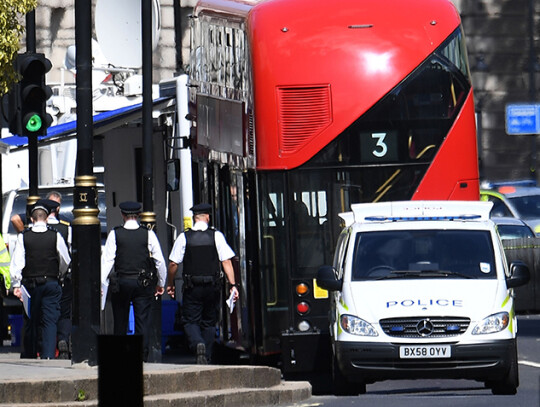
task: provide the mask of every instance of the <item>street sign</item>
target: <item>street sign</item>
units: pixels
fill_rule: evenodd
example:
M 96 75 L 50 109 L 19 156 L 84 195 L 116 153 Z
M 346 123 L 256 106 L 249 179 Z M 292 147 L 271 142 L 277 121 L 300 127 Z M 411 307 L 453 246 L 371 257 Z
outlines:
M 512 104 L 506 106 L 506 133 L 509 135 L 535 135 L 540 133 L 540 104 Z

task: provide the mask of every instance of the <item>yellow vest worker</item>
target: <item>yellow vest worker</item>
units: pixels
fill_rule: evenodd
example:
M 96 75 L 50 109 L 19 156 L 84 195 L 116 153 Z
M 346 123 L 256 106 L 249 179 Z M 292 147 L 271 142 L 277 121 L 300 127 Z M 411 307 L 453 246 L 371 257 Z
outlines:
M 10 273 L 9 265 L 10 267 L 10 257 L 9 252 L 7 248 L 1 235 L 0 236 L 0 274 L 3 278 L 5 286 L 6 291 L 10 289 L 11 284 Z

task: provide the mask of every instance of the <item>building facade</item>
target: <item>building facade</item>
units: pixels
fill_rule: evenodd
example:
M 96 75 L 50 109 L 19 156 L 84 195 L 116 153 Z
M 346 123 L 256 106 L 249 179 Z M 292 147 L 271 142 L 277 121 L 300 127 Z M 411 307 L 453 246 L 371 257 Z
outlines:
M 36 10 L 36 47 L 38 52 L 42 52 L 52 61 L 53 67 L 46 79 L 51 83 L 61 83 L 63 74 L 65 83 L 74 82 L 73 76 L 70 72 L 62 74 L 62 71 L 65 67 L 64 63 L 68 47 L 75 44 L 75 5 L 73 0 L 38 0 L 38 6 Z M 161 27 L 158 45 L 153 55 L 153 63 L 154 67 L 153 74 L 154 83 L 170 78 L 182 68 L 181 64 L 186 64 L 188 60 L 189 38 L 188 19 L 196 0 L 160 0 L 160 15 Z M 181 40 L 176 39 L 175 23 L 179 22 L 182 33 Z M 184 51 L 181 57 L 176 53 L 180 45 Z M 21 52 L 25 51 L 25 40 L 24 35 L 21 47 Z M 96 0 L 92 0 L 93 5 L 95 10 Z M 95 30 L 92 37 L 96 39 Z M 93 13 L 93 21 L 96 13 Z M 114 22 L 114 16 L 110 19 Z

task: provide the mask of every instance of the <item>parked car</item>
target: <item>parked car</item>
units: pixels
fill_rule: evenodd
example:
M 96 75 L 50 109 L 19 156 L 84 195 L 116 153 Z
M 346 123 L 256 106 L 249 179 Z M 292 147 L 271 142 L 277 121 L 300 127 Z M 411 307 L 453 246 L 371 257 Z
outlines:
M 514 306 L 516 312 L 536 313 L 540 312 L 540 297 L 536 294 L 540 292 L 540 276 L 537 275 L 540 270 L 540 236 L 534 234 L 531 228 L 522 221 L 516 218 L 502 217 L 492 217 L 491 219 L 495 224 L 503 245 L 508 264 L 518 260 L 523 262 L 528 266 L 531 276 L 530 282 L 525 286 L 514 289 Z
M 494 183 L 488 184 L 480 190 L 480 200 L 493 202 L 493 207 L 490 213 L 490 217 L 511 217 L 520 219 L 530 226 L 537 236 L 540 232 L 540 187 L 537 187 L 535 182 L 531 181 L 514 181 L 512 182 Z
M 490 217 L 495 224 L 501 240 L 508 240 L 526 238 L 534 238 L 535 234 L 533 230 L 526 223 L 519 219 L 511 217 Z
M 12 250 L 15 242 L 17 233 L 11 222 L 11 217 L 16 214 L 25 214 L 28 195 L 28 189 L 19 189 L 6 192 L 3 196 L 3 204 L 2 233 L 4 240 Z M 60 214 L 60 219 L 73 222 L 73 185 L 54 185 L 54 186 L 39 187 L 38 193 L 40 197 L 45 197 L 50 191 L 59 191 L 62 195 L 62 202 Z M 107 234 L 106 216 L 105 193 L 104 188 L 98 187 L 98 208 L 100 211 L 98 215 L 101 226 L 101 235 L 103 245 Z

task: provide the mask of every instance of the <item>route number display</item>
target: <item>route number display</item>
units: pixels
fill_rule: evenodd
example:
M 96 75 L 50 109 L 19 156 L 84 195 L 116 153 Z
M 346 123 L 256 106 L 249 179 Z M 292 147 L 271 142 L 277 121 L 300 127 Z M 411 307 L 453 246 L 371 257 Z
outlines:
M 361 159 L 362 163 L 396 162 L 399 158 L 398 149 L 398 135 L 396 131 L 380 131 L 382 132 L 361 133 Z

